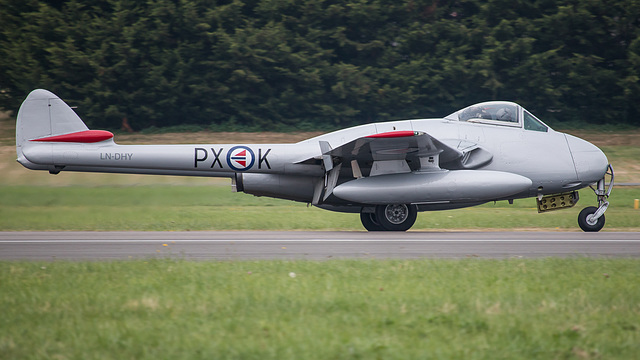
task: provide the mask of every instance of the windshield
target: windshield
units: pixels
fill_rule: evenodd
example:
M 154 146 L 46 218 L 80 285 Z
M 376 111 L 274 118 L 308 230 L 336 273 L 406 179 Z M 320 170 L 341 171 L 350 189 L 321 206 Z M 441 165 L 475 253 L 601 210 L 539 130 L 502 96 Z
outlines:
M 543 132 L 548 132 L 550 128 L 526 110 L 515 103 L 506 101 L 492 101 L 472 105 L 457 111 L 445 117 L 446 120 L 455 121 L 459 121 L 489 125 L 507 126 L 514 128 L 520 128 L 524 127 L 525 130 Z
M 527 111 L 526 110 L 523 112 L 524 116 L 524 128 L 527 130 L 546 132 L 548 131 L 548 127 L 545 125 L 539 120 L 534 116 Z
M 446 117 L 447 119 L 461 121 L 488 120 L 515 123 L 518 123 L 518 113 L 516 104 L 508 102 L 488 102 L 470 106 L 464 109 L 458 111 Z

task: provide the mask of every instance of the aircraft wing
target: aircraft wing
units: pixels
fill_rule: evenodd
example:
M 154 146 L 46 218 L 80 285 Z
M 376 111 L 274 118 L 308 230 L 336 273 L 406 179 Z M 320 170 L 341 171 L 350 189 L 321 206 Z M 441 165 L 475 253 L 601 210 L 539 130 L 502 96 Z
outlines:
M 366 136 L 354 140 L 334 149 L 327 151 L 323 151 L 323 155 L 328 155 L 342 159 L 342 162 L 350 162 L 355 160 L 359 163 L 363 163 L 376 161 L 407 160 L 411 163 L 419 163 L 419 158 L 423 158 L 431 156 L 439 155 L 440 161 L 445 163 L 463 156 L 463 152 L 456 148 L 444 143 L 424 132 L 416 131 L 394 131 Z
M 405 160 L 415 170 L 428 164 L 428 158 L 438 156 L 438 164 L 450 164 L 454 168 L 469 168 L 461 165 L 467 153 L 479 149 L 476 144 L 455 140 L 441 141 L 423 131 L 394 131 L 366 136 L 356 139 L 334 149 L 330 147 L 328 143 L 321 141 L 320 146 L 327 171 L 331 170 L 332 164 L 328 162 L 329 158 L 334 160 L 339 159 L 339 163 L 353 163 L 354 159 L 360 165 L 383 161 L 388 162 L 395 160 Z
M 350 167 L 354 178 L 363 178 L 361 167 L 370 168 L 369 176 L 406 173 L 417 170 L 464 169 L 474 169 L 487 164 L 492 160 L 493 155 L 476 144 L 464 140 L 456 139 L 439 140 L 423 131 L 394 131 L 370 135 L 358 138 L 333 149 L 327 141 L 319 141 L 325 173 L 325 180 L 317 184 L 312 204 L 316 205 L 330 196 L 337 183 L 340 172 L 343 166 Z
M 350 166 L 354 178 L 363 178 L 361 167 L 370 168 L 369 176 L 405 173 L 417 170 L 439 170 L 442 164 L 448 164 L 450 169 L 474 168 L 487 163 L 492 158 L 491 154 L 483 150 L 474 144 L 459 140 L 441 141 L 424 132 L 418 131 L 394 131 L 370 135 L 355 139 L 333 149 L 327 141 L 318 141 L 322 154 L 322 160 L 326 173 L 324 183 L 318 183 L 314 195 L 313 204 L 317 204 L 330 196 L 336 184 L 343 165 Z M 465 165 L 473 152 L 484 155 L 481 162 L 471 160 L 469 167 Z

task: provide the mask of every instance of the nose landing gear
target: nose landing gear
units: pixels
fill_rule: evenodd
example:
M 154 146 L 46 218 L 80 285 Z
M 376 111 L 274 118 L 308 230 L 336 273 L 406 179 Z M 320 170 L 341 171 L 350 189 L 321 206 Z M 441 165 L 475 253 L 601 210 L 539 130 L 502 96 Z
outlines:
M 605 218 L 604 214 L 609 205 L 608 198 L 611 193 L 614 181 L 614 175 L 612 166 L 610 164 L 605 175 L 602 179 L 598 181 L 596 188 L 591 187 L 597 197 L 599 205 L 598 207 L 591 206 L 583 209 L 578 216 L 578 223 L 581 229 L 586 232 L 596 232 L 601 230 L 605 223 Z M 610 180 L 605 191 L 606 175 L 610 175 Z

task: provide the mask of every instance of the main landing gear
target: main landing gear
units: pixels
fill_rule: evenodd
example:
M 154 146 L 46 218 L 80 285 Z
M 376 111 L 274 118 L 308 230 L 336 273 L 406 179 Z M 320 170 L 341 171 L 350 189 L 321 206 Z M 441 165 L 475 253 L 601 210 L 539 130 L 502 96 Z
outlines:
M 578 223 L 581 229 L 586 232 L 596 232 L 601 230 L 605 223 L 605 218 L 604 214 L 609 205 L 608 198 L 611 193 L 614 181 L 614 172 L 610 164 L 604 178 L 597 182 L 596 188 L 591 187 L 597 197 L 599 205 L 598 207 L 592 206 L 584 208 L 579 214 L 578 219 Z M 610 175 L 610 181 L 605 191 L 605 181 L 606 175 Z
M 406 231 L 412 227 L 416 220 L 417 216 L 417 206 L 410 204 L 391 204 L 387 205 L 379 205 L 375 206 L 375 209 L 367 209 L 363 208 L 360 214 L 361 221 L 364 227 L 369 231 Z

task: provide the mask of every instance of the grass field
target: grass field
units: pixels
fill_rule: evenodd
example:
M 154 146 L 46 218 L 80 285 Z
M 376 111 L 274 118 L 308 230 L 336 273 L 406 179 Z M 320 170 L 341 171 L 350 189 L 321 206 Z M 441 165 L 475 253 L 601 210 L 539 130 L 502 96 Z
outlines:
M 509 260 L 468 260 L 453 261 L 433 260 L 405 261 L 347 261 L 195 262 L 168 260 L 113 262 L 0 262 L 0 359 L 440 359 L 636 359 L 640 357 L 640 262 L 635 260 L 577 259 Z
M 240 193 L 231 193 L 230 186 L 217 184 L 208 186 L 178 186 L 164 185 L 87 187 L 77 186 L 55 187 L 35 186 L 0 186 L 0 230 L 10 231 L 33 230 L 85 230 L 106 231 L 129 230 L 154 231 L 213 230 L 363 230 L 358 214 L 333 213 L 303 204 L 282 200 L 256 197 Z M 579 204 L 571 209 L 541 214 L 536 213 L 534 199 L 516 200 L 512 206 L 505 201 L 465 209 L 420 213 L 413 230 L 499 229 L 579 231 L 576 220 L 578 212 L 587 205 L 595 205 L 595 198 L 590 190 L 583 190 Z M 611 198 L 611 206 L 607 212 L 607 225 L 603 231 L 640 231 L 640 210 L 633 210 L 633 199 L 640 198 L 640 188 L 616 188 Z

